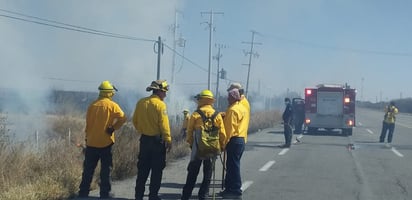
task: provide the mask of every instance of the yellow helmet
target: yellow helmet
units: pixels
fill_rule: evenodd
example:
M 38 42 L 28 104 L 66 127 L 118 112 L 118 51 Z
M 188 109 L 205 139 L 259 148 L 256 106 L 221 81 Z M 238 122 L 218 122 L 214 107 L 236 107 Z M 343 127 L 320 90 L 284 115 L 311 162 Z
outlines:
M 205 98 L 214 99 L 214 95 L 213 94 L 210 90 L 204 90 L 200 92 L 198 96 L 200 98 Z
M 167 82 L 165 81 L 167 80 L 155 80 L 157 81 L 152 81 L 150 87 L 149 85 L 146 89 L 146 91 L 156 90 L 160 90 L 166 92 L 169 90 L 169 86 Z
M 184 113 L 189 113 L 189 110 L 188 109 L 184 109 L 183 112 Z
M 101 92 L 109 92 L 118 91 L 117 88 L 108 81 L 106 80 L 107 81 L 103 81 L 98 88 Z

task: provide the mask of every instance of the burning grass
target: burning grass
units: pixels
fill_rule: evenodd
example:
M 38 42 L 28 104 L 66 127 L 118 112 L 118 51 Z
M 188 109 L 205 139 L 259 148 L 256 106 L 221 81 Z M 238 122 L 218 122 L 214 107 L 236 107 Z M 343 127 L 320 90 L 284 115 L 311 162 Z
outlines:
M 50 139 L 44 141 L 40 147 L 27 142 L 14 143 L 8 140 L 4 139 L 5 133 L 4 131 L 0 140 L 0 192 L 0 199 L 11 200 L 32 199 L 41 200 L 66 199 L 76 196 L 81 179 L 83 158 L 82 149 L 76 145 L 83 143 L 84 133 L 84 116 L 47 116 L 48 123 L 51 125 L 47 134 Z M 113 159 L 112 180 L 119 180 L 135 176 L 137 171 L 136 167 L 138 150 L 139 146 L 138 137 L 131 122 L 127 122 L 120 130 L 116 132 L 116 142 L 113 148 Z M 173 148 L 167 157 L 168 161 L 183 157 L 188 155 L 190 151 L 186 142 L 182 139 L 179 125 L 172 125 Z M 280 120 L 280 114 L 272 112 L 262 112 L 251 115 L 250 128 L 250 132 L 254 132 L 260 129 L 271 127 L 275 121 Z M 96 169 L 94 181 L 92 188 L 96 188 L 100 169 Z M 5 124 L 0 124 L 3 130 L 6 130 Z

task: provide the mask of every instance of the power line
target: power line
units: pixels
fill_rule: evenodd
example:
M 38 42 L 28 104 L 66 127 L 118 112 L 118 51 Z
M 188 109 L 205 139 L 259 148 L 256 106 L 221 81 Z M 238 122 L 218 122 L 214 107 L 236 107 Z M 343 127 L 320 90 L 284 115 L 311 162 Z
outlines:
M 36 24 L 62 29 L 79 32 L 97 35 L 115 38 L 133 40 L 137 41 L 156 42 L 156 40 L 150 39 L 141 38 L 124 35 L 103 31 L 98 30 L 80 26 L 73 25 L 56 21 L 52 20 L 45 19 L 33 16 L 23 14 L 15 12 L 2 9 L 0 9 L 0 11 L 1 11 L 21 16 L 28 18 L 28 19 L 23 18 L 9 15 L 1 14 L 0 13 L 0 17 L 10 18 L 11 19 L 23 21 Z M 40 20 L 41 21 L 36 21 L 36 20 Z
M 41 22 L 33 20 L 7 15 L 0 14 L 0 17 L 4 17 L 22 21 L 53 27 L 55 28 L 59 28 L 68 30 L 81 32 L 85 33 L 98 35 L 117 38 L 135 40 L 148 41 L 152 42 L 156 42 L 156 40 L 145 39 L 139 38 L 123 35 L 107 32 L 89 28 L 60 22 L 54 20 L 50 20 L 33 16 L 20 13 L 3 9 L 0 8 L 0 12 L 1 11 L 29 18 L 38 20 L 45 21 L 45 22 Z M 193 61 L 182 55 L 178 52 L 166 44 L 164 44 L 167 48 L 181 57 L 185 60 L 202 70 L 206 72 L 208 72 L 208 70 Z M 58 25 L 50 24 L 51 23 L 59 24 Z M 46 22 L 50 22 L 48 23 L 44 23 Z
M 165 43 L 163 43 L 166 48 L 172 51 L 182 58 L 184 60 L 185 60 L 198 68 L 205 72 L 208 72 L 208 69 L 205 68 L 191 60 L 183 55 L 176 51 L 171 47 Z M 237 82 L 236 81 L 231 79 L 225 78 L 223 79 L 226 80 L 233 82 Z M 213 75 L 217 75 L 216 73 L 212 72 Z
M 0 13 L 0 17 L 2 17 L 22 21 L 51 27 L 55 28 L 84 33 L 97 35 L 102 36 L 122 39 L 151 42 L 157 42 L 157 40 L 140 38 L 136 37 L 130 36 L 114 33 L 89 28 L 70 24 L 33 16 L 20 13 L 3 9 L 0 8 L 0 11 L 24 17 L 26 18 L 23 18 L 9 15 L 1 14 Z M 167 44 L 163 43 L 165 46 L 177 55 L 181 57 L 188 62 L 202 70 L 208 73 L 208 69 L 203 67 L 176 51 Z M 46 79 L 62 81 L 81 82 L 90 82 L 92 81 L 74 80 L 57 78 L 49 77 L 45 77 Z M 234 81 L 226 78 L 225 80 Z M 39 19 L 41 21 L 35 21 Z
M 181 58 L 187 61 L 200 69 L 206 72 L 207 72 L 209 71 L 205 68 L 196 63 L 188 58 L 184 56 L 178 52 L 168 45 L 164 43 L 165 47 L 166 47 L 174 53 L 177 53 L 175 54 L 181 57 Z

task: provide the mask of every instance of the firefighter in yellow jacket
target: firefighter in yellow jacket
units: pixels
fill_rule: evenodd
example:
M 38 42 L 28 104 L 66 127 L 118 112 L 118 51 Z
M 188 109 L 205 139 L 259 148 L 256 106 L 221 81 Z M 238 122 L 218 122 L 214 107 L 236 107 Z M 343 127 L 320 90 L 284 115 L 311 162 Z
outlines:
M 101 164 L 100 179 L 101 182 L 100 187 L 100 198 L 109 198 L 111 189 L 110 178 L 110 173 L 112 165 L 112 155 L 111 148 L 115 141 L 114 138 L 114 131 L 119 129 L 125 123 L 126 119 L 125 115 L 119 105 L 111 99 L 117 90 L 109 81 L 103 81 L 98 88 L 100 90 L 98 99 L 91 103 L 87 111 L 86 120 L 86 126 L 85 131 L 86 135 L 85 140 L 86 142 L 85 157 L 83 168 L 82 180 L 79 189 L 79 197 L 88 197 L 91 183 L 96 166 L 99 160 Z
M 146 88 L 146 91 L 152 91 L 152 95 L 141 99 L 137 102 L 133 117 L 133 123 L 139 135 L 141 133 L 140 142 L 140 149 L 138 157 L 137 167 L 138 171 L 137 175 L 135 191 L 135 200 L 142 200 L 145 192 L 145 186 L 148 176 L 151 170 L 151 175 L 149 191 L 149 200 L 155 200 L 159 199 L 158 194 L 161 184 L 163 170 L 166 164 L 166 151 L 169 151 L 171 147 L 171 138 L 169 122 L 166 105 L 163 101 L 169 88 L 168 83 L 164 80 L 152 81 L 151 85 Z
M 181 130 L 182 138 L 186 138 L 187 130 L 188 123 L 190 118 L 189 110 L 188 109 L 184 109 L 183 112 L 183 121 Z
M 247 118 L 244 120 L 248 122 L 244 124 L 247 124 L 246 130 L 248 130 L 250 119 L 251 110 L 249 101 L 247 99 L 244 93 L 244 90 L 241 84 L 239 83 L 232 83 L 228 89 L 227 90 L 228 92 L 233 89 L 238 89 L 240 95 L 240 99 L 241 98 L 239 102 L 246 108 L 247 114 L 244 116 Z M 244 141 L 247 142 L 247 141 L 248 140 Z M 247 139 L 246 137 L 245 139 Z
M 192 147 L 192 153 L 191 160 L 187 168 L 188 172 L 185 187 L 184 185 L 181 199 L 186 200 L 190 199 L 200 168 L 203 162 L 203 180 L 198 192 L 198 199 L 202 200 L 207 198 L 212 175 L 212 158 L 199 158 L 196 154 L 197 148 L 195 143 L 194 134 L 201 132 L 201 126 L 203 125 L 203 121 L 202 116 L 197 112 L 199 111 L 194 111 L 191 116 L 187 128 L 187 135 L 186 140 L 188 144 Z M 212 105 L 215 101 L 213 93 L 209 90 L 204 90 L 196 96 L 198 107 L 197 107 L 200 111 L 204 113 L 205 117 L 210 117 L 216 112 Z M 224 127 L 223 120 L 220 114 L 217 114 L 213 122 L 215 126 L 219 128 L 219 140 L 220 148 L 223 152 L 225 146 L 226 136 Z M 195 137 L 199 137 L 199 135 L 195 136 Z
M 226 111 L 224 119 L 224 124 L 227 137 L 226 151 L 227 153 L 226 169 L 225 184 L 225 190 L 220 194 L 225 200 L 226 198 L 233 199 L 241 199 L 242 193 L 241 186 L 242 184 L 240 170 L 240 162 L 243 152 L 245 148 L 245 144 L 247 140 L 248 116 L 248 111 L 246 107 L 240 103 L 241 99 L 241 96 L 237 88 L 234 88 L 228 91 L 228 100 L 229 106 Z
M 390 144 L 392 141 L 395 125 L 396 116 L 394 116 L 398 113 L 398 109 L 395 106 L 395 104 L 392 100 L 389 105 L 386 107 L 385 108 L 385 113 L 383 122 L 382 129 L 380 137 L 380 141 L 382 144 L 385 140 L 387 132 L 388 133 L 387 142 Z

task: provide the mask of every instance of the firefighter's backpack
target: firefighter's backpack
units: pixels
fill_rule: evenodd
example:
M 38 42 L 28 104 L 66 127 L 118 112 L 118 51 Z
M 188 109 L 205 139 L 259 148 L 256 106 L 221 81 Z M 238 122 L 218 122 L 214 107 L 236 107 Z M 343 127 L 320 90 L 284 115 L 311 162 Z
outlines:
M 220 148 L 219 137 L 219 127 L 215 126 L 215 125 L 214 121 L 218 113 L 218 112 L 215 111 L 213 115 L 210 117 L 206 117 L 204 113 L 199 109 L 195 111 L 198 112 L 202 118 L 203 124 L 200 128 L 199 132 L 196 139 L 197 145 L 197 158 L 201 159 L 214 157 L 220 154 L 221 150 Z

